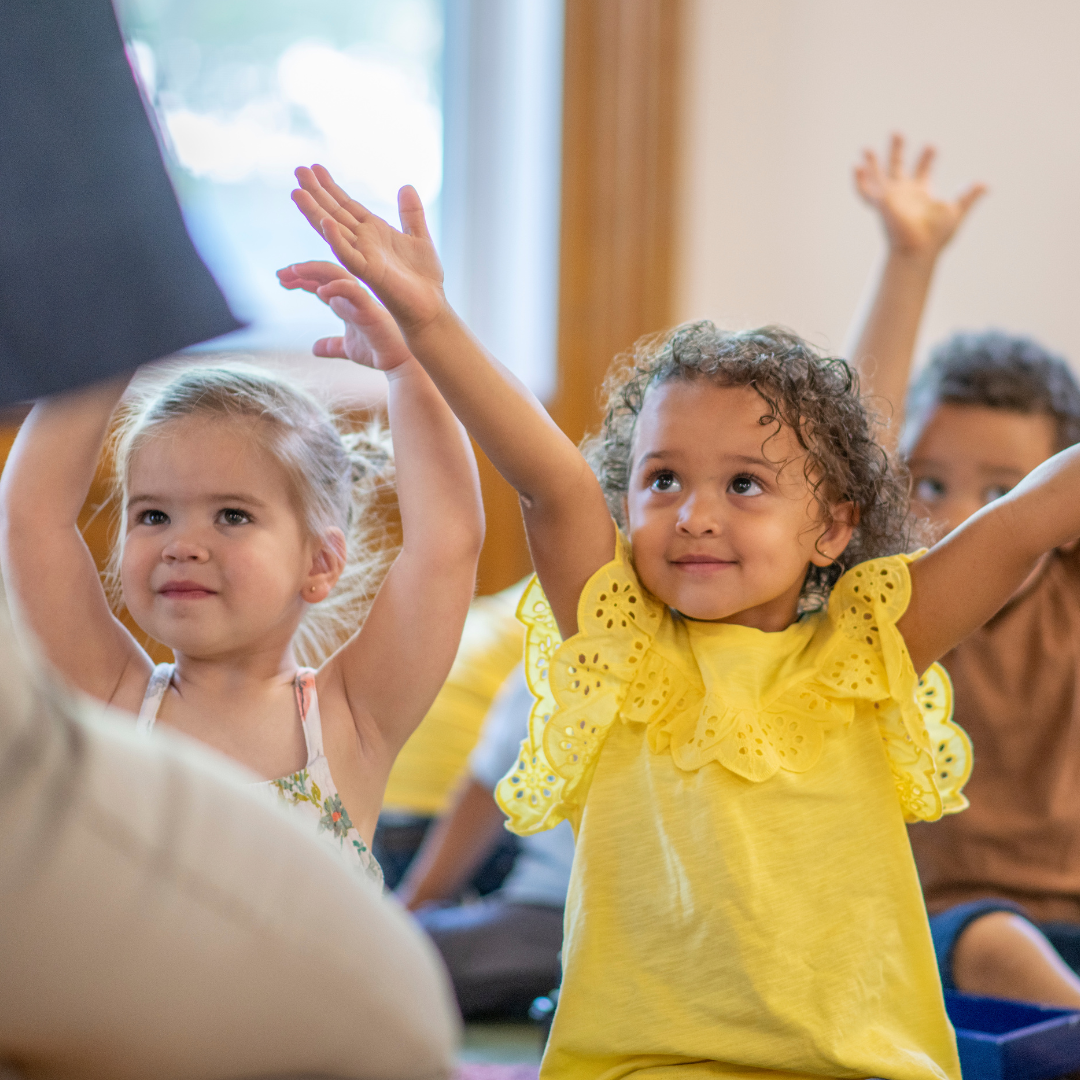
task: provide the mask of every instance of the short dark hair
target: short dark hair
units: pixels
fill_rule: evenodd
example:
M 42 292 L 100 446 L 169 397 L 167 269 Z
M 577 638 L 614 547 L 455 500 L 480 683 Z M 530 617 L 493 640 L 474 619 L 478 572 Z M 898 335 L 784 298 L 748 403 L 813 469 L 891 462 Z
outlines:
M 1080 442 L 1080 387 L 1066 362 L 1028 337 L 1010 335 L 996 330 L 958 333 L 934 348 L 930 361 L 913 382 L 908 393 L 905 428 L 900 447 L 906 456 L 919 438 L 932 409 L 938 404 L 969 405 L 1049 417 L 1055 424 L 1055 452 Z

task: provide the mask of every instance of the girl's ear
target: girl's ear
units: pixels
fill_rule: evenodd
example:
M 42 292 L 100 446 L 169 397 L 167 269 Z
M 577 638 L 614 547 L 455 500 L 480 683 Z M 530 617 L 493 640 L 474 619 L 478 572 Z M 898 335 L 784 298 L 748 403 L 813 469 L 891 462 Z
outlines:
M 343 531 L 336 527 L 331 527 L 322 537 L 314 552 L 310 569 L 302 587 L 302 600 L 311 603 L 316 603 L 326 599 L 343 572 L 346 564 L 346 540 Z
M 817 539 L 811 558 L 813 565 L 824 567 L 831 565 L 836 561 L 847 547 L 859 519 L 858 507 L 852 502 L 840 502 L 830 507 L 832 523 Z

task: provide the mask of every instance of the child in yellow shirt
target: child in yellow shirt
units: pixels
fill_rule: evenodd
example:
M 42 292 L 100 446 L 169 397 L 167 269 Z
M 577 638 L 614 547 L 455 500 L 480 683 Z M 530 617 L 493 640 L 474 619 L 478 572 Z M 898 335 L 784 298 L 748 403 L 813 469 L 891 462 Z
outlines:
M 414 190 L 400 193 L 401 233 L 354 201 L 320 168 L 298 170 L 297 204 L 345 264 L 389 307 L 414 353 L 494 463 L 519 492 L 540 582 L 523 600 L 529 675 L 539 700 L 518 764 L 499 790 L 515 829 L 525 833 L 571 819 L 578 839 L 567 910 L 563 989 L 541 1075 L 604 1078 L 691 1070 L 714 1076 L 816 1076 L 959 1080 L 959 1068 L 904 823 L 960 809 L 971 754 L 964 734 L 951 723 L 948 678 L 932 663 L 1006 601 L 1044 551 L 1080 534 L 1080 450 L 1061 453 L 922 557 L 891 554 L 906 547 L 906 485 L 877 445 L 852 372 L 842 361 L 821 358 L 795 335 L 771 328 L 734 335 L 692 323 L 644 345 L 611 375 L 606 421 L 590 452 L 595 473 L 522 385 L 486 354 L 445 302 L 438 261 Z

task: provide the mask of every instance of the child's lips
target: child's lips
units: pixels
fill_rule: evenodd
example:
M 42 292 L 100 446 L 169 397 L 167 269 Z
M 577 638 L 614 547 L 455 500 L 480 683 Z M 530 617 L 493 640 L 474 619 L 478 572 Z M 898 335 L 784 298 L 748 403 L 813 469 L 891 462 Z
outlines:
M 185 580 L 183 581 L 171 581 L 166 583 L 158 589 L 158 594 L 168 599 L 191 600 L 204 598 L 216 595 L 215 591 L 199 583 Z
M 683 572 L 694 575 L 702 575 L 715 574 L 735 565 L 734 560 L 724 560 L 712 555 L 698 554 L 684 556 L 671 560 L 672 565 Z

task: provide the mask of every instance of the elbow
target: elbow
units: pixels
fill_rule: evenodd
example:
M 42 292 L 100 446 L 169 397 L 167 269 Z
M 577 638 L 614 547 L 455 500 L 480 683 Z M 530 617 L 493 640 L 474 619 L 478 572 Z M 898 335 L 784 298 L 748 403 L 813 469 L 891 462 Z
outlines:
M 458 567 L 475 571 L 486 536 L 486 521 L 482 505 L 477 505 L 474 513 L 460 515 L 456 520 L 442 523 L 444 527 L 438 530 L 432 538 L 438 548 L 437 561 L 449 572 Z

